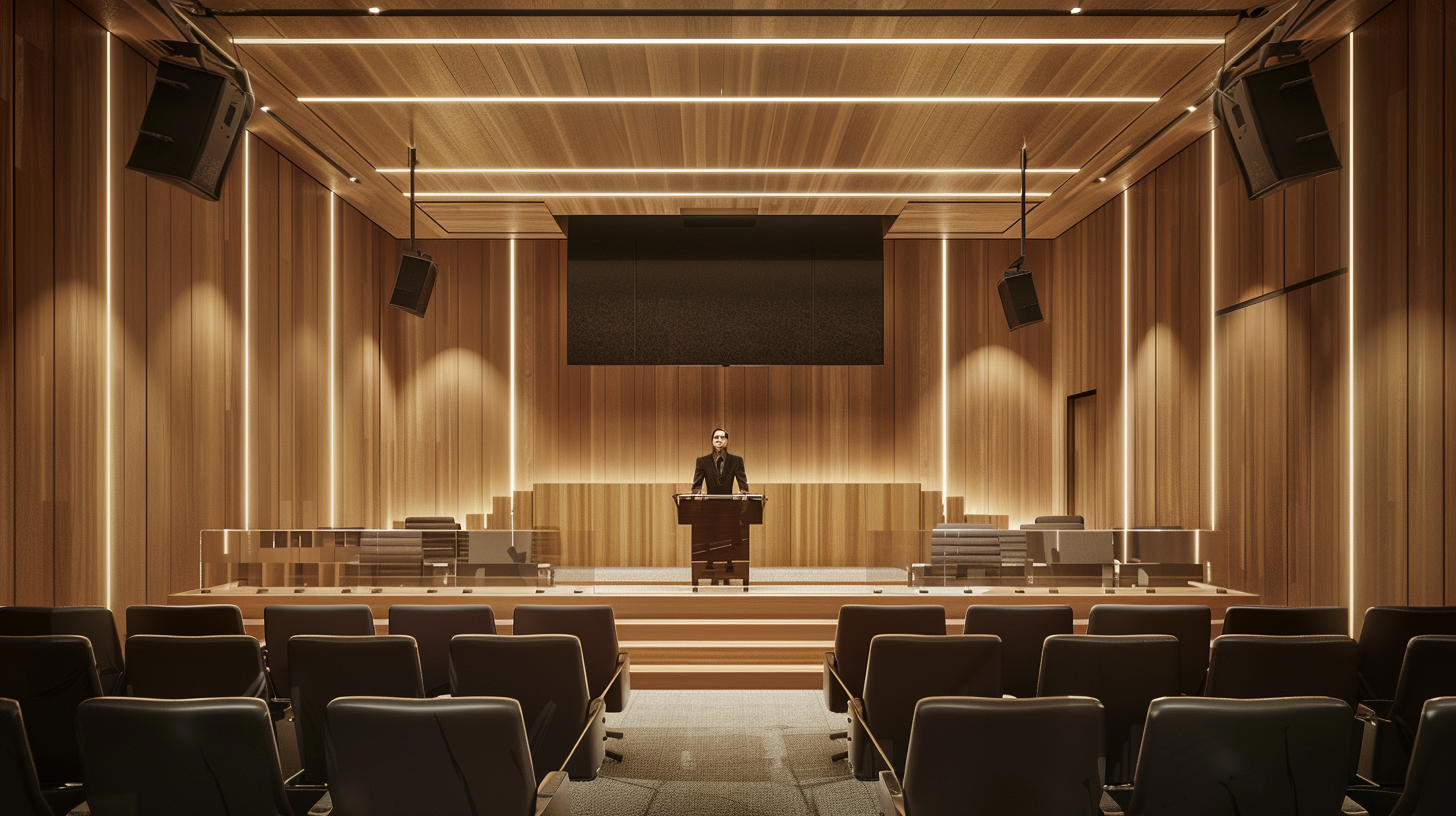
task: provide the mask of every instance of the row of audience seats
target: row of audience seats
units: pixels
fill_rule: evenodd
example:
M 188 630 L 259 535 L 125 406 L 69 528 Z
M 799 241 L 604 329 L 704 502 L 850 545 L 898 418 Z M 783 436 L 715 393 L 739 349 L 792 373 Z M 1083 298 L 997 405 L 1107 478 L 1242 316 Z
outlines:
M 8 747 L 21 746 L 1 758 L 0 809 L 57 816 L 84 800 L 95 814 L 274 813 L 262 806 L 276 786 L 291 804 L 276 813 L 300 813 L 345 791 L 341 814 L 403 814 L 432 801 L 434 813 L 476 813 L 484 802 L 499 802 L 501 777 L 529 779 L 528 789 L 512 786 L 516 799 L 537 803 L 524 811 L 566 808 L 564 776 L 593 779 L 606 753 L 604 710 L 622 710 L 629 691 L 627 655 L 619 654 L 611 607 L 517 606 L 512 636 L 497 636 L 490 606 L 395 606 L 390 609 L 390 635 L 375 635 L 372 614 L 366 605 L 290 606 L 265 608 L 266 649 L 243 632 L 241 614 L 232 606 L 130 608 L 124 661 L 109 611 L 102 608 L 0 608 L 0 695 Z M 398 782 L 399 746 L 410 745 L 410 763 L 428 755 L 437 763 L 424 777 L 443 775 L 441 788 L 422 796 L 418 773 L 408 775 L 403 793 L 376 790 L 386 779 Z M 301 769 L 284 780 L 279 763 L 296 730 Z M 172 782 L 180 767 L 197 771 L 203 790 Z M 456 767 L 457 763 L 492 756 L 509 760 L 499 767 Z M 100 665 L 116 670 L 108 687 L 101 682 Z M 267 740 L 254 734 L 260 715 Z M 92 641 L 102 644 L 103 660 L 93 652 Z
M 1225 618 L 1224 635 L 1209 643 L 1212 616 L 1206 606 L 1098 605 L 1090 612 L 1087 635 L 1073 635 L 1071 607 L 971 606 L 962 635 L 947 635 L 942 606 L 843 606 L 833 652 L 825 654 L 824 687 L 828 708 L 850 714 L 848 759 L 859 779 L 906 773 L 920 702 L 930 697 L 1035 697 L 1060 703 L 1018 708 L 1033 723 L 1094 702 L 1098 727 L 1096 758 L 1106 763 L 1095 788 L 1108 784 L 1134 812 L 1163 812 L 1147 802 L 1173 800 L 1132 796 L 1145 764 L 1155 770 L 1164 753 L 1192 749 L 1169 747 L 1150 759 L 1145 752 L 1172 737 L 1153 738 L 1151 713 L 1162 701 L 1174 731 L 1198 740 L 1222 733 L 1216 728 L 1200 736 L 1199 717 L 1235 725 L 1246 712 L 1255 724 L 1218 737 L 1258 742 L 1302 717 L 1339 721 L 1336 737 L 1322 736 L 1309 742 L 1339 760 L 1332 775 L 1342 793 L 1356 765 L 1365 779 L 1398 786 L 1405 778 L 1425 702 L 1456 693 L 1456 609 L 1382 607 L 1370 610 L 1359 643 L 1345 635 L 1346 609 L 1231 607 Z M 1285 810 L 1287 790 L 1250 783 L 1250 790 L 1229 792 L 1226 798 L 1246 813 L 1261 812 L 1255 802 L 1277 802 L 1276 812 L 1318 813 L 1320 809 Z M 1225 759 L 1237 766 L 1256 756 L 1232 747 Z M 1371 748 L 1385 759 L 1384 778 L 1372 773 Z M 1365 695 L 1389 689 L 1390 696 L 1382 703 Z M 1238 700 L 1260 700 L 1261 706 L 1238 708 Z M 977 716 L 1004 717 L 982 706 Z M 1288 776 L 1266 763 L 1261 772 Z M 1320 698 L 1308 701 L 1267 700 L 1298 697 Z M 1037 756 L 1033 740 L 1025 757 Z M 1217 806 L 1208 813 L 1235 812 Z M 1187 778 L 1180 785 L 1204 784 Z

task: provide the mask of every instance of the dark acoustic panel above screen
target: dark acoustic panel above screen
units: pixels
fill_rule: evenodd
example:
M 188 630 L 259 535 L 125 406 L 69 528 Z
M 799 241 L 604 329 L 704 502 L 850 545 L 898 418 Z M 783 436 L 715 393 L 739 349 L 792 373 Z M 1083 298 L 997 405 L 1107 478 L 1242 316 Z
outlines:
M 572 216 L 568 230 L 567 305 L 567 363 L 573 365 L 881 365 L 884 361 L 884 281 L 882 224 L 879 216 L 762 216 L 758 217 L 672 216 Z

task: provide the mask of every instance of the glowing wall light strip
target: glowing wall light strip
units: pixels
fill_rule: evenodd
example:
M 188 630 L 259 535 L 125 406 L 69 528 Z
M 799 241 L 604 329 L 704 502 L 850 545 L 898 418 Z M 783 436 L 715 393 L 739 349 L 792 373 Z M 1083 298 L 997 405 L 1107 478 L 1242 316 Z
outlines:
M 1127 97 L 1011 96 L 1001 97 L 951 96 L 591 96 L 495 96 L 428 97 L 424 96 L 373 96 L 297 97 L 297 101 L 308 104 L 588 104 L 922 104 L 1116 104 L 1120 103 L 1151 104 L 1159 101 L 1160 97 Z
M 474 198 L 503 199 L 584 198 L 738 198 L 783 199 L 861 198 L 898 199 L 903 198 L 942 200 L 949 199 L 1019 199 L 1019 192 L 797 192 L 733 191 L 711 191 L 645 192 L 625 190 L 610 192 L 416 192 L 416 199 L 432 198 L 452 200 Z M 1027 193 L 1028 198 L 1046 199 L 1052 193 Z M 404 192 L 402 196 L 408 198 L 410 193 Z
M 1210 489 L 1209 529 L 1217 529 L 1217 419 L 1216 326 L 1217 233 L 1216 202 L 1218 129 L 1210 132 L 1209 228 L 1210 266 L 1210 334 L 1209 338 L 1210 446 Z
M 1123 195 L 1122 252 L 1123 291 L 1122 314 L 1123 319 L 1122 358 L 1123 411 L 1123 530 L 1131 529 L 1130 501 L 1130 403 L 1132 391 L 1129 375 L 1130 309 L 1130 288 L 1129 227 L 1130 209 L 1129 204 L 1130 188 Z M 1128 547 L 1128 535 L 1123 535 L 1122 563 L 1127 563 Z
M 948 479 L 948 446 L 949 442 L 948 427 L 948 297 L 948 239 L 943 238 L 941 244 L 941 312 L 940 316 L 941 338 L 941 458 L 942 514 L 947 523 L 953 522 L 947 515 Z
M 250 495 L 251 473 L 250 465 L 251 431 L 250 397 L 251 393 L 250 355 L 251 215 L 251 189 L 250 138 L 244 129 L 243 144 L 244 168 L 243 201 L 243 387 L 242 391 L 243 441 L 241 454 L 243 475 L 242 508 L 242 529 L 250 529 Z
M 1224 44 L 1223 38 L 304 38 L 242 37 L 232 40 L 236 45 L 288 46 L 304 45 L 315 46 L 325 45 L 484 46 L 572 46 L 585 45 L 608 46 L 811 46 L 815 45 L 944 46 L 1003 46 L 1022 45 L 1131 46 L 1135 45 L 1164 46 L 1186 45 L 1217 46 Z
M 329 291 L 329 321 L 329 348 L 330 480 L 330 526 L 338 527 L 337 500 L 338 495 L 337 478 L 338 470 L 337 431 L 337 378 L 336 371 L 337 349 L 337 227 L 336 223 L 337 197 L 331 190 L 329 197 Z
M 111 609 L 113 601 L 114 522 L 113 385 L 113 335 L 114 331 L 113 278 L 113 219 L 112 76 L 112 37 L 108 32 L 105 36 L 105 66 L 104 203 L 104 260 L 106 319 L 105 323 L 106 343 L 105 368 L 103 374 L 105 381 L 105 527 L 104 586 L 105 606 Z
M 937 168 L 933 167 L 905 168 L 860 168 L 804 167 L 793 168 L 713 167 L 694 168 L 682 167 L 634 168 L 630 167 L 602 168 L 561 167 L 556 168 L 506 167 L 442 167 L 428 169 L 416 167 L 415 174 L 549 175 L 729 175 L 936 175 L 1013 175 L 1021 172 L 1016 168 Z M 1079 172 L 1081 168 L 1047 168 L 1043 169 L 1028 169 L 1028 174 L 1057 174 L 1070 175 Z M 408 174 L 408 168 L 375 168 L 375 172 L 383 174 Z
M 515 529 L 514 513 L 515 505 L 514 501 L 516 470 L 517 419 L 516 392 L 516 239 L 510 239 L 509 246 L 509 356 L 509 430 L 510 442 L 508 487 L 510 503 L 510 528 Z
M 1347 229 L 1349 242 L 1347 268 L 1349 306 L 1347 343 L 1349 396 L 1348 412 L 1349 478 L 1348 493 L 1349 519 L 1348 565 L 1349 629 L 1351 637 L 1356 635 L 1355 579 L 1356 509 L 1355 504 L 1356 488 L 1355 407 L 1355 285 L 1356 260 L 1355 251 L 1355 80 L 1355 56 L 1354 31 L 1349 34 L 1348 118 L 1349 128 L 1347 155 L 1345 165 L 1349 178 L 1349 203 Z

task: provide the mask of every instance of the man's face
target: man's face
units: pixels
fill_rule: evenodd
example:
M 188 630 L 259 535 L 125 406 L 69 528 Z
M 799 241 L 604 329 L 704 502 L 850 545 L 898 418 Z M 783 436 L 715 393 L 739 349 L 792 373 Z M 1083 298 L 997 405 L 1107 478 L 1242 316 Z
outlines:
M 715 452 L 720 452 L 724 450 L 727 443 L 727 435 L 722 431 L 718 431 L 713 434 L 712 441 L 712 445 Z

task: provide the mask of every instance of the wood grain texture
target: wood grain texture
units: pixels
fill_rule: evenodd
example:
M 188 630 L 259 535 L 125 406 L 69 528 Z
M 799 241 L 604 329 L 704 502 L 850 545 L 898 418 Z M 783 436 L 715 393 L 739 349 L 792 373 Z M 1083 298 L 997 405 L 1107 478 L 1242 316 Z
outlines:
M 421 202 L 419 209 L 448 233 L 467 233 L 507 238 L 565 238 L 562 229 L 547 206 L 540 202 L 435 202 L 426 200 Z
M 14 161 L 0 162 L 0 577 L 0 604 L 15 604 L 17 588 L 16 553 L 16 499 L 17 477 L 15 456 L 16 446 L 16 336 L 14 230 Z M 5 0 L 0 6 L 0 150 L 8 157 L 13 157 L 15 116 L 14 107 L 14 59 L 15 47 L 13 1 Z

